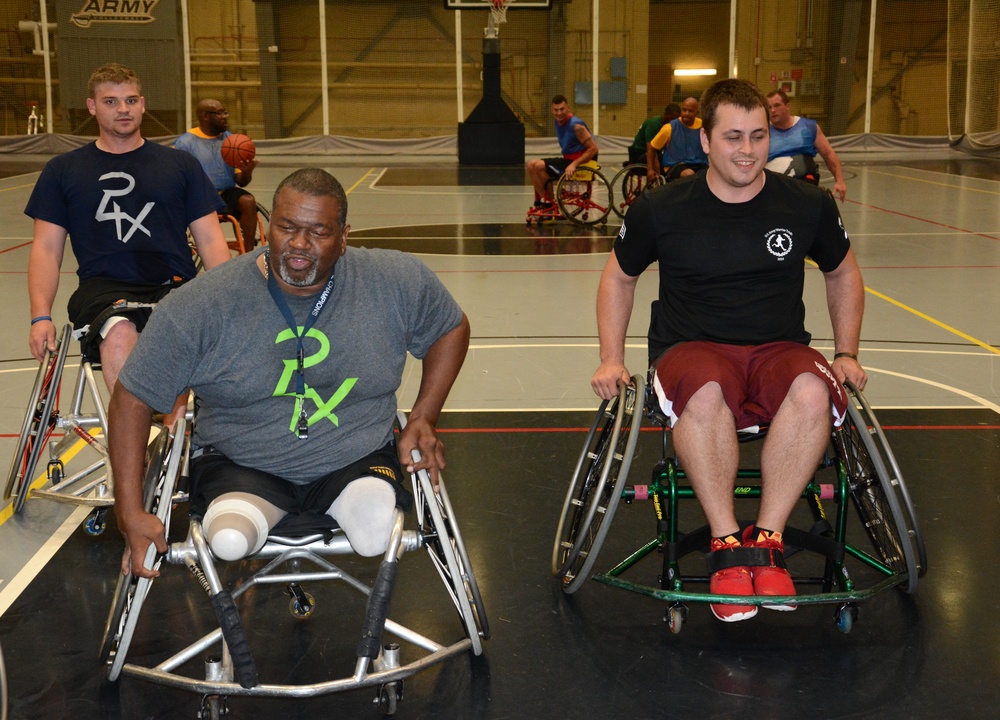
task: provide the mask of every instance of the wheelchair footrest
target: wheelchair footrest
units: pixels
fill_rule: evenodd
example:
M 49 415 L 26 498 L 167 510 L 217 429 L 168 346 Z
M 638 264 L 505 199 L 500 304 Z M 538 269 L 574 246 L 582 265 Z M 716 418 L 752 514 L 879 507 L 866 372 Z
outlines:
M 774 567 L 785 568 L 783 553 L 763 548 L 740 546 L 727 550 L 723 550 L 707 553 L 707 562 L 710 574 L 726 568 L 746 566 L 751 567 Z
M 232 658 L 236 679 L 242 688 L 252 688 L 258 685 L 259 681 L 255 665 L 241 621 L 231 593 L 227 591 L 222 591 L 211 597 L 211 603 Z
M 366 657 L 374 659 L 380 653 L 382 633 L 388 612 L 388 608 L 398 568 L 398 562 L 383 561 L 380 566 L 369 596 L 361 639 L 357 651 L 357 658 Z

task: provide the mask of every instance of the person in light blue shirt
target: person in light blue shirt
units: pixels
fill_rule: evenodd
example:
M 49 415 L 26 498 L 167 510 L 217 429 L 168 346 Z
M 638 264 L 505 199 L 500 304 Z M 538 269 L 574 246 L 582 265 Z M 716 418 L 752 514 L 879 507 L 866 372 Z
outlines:
M 257 205 L 255 197 L 243 188 L 251 182 L 254 168 L 260 163 L 255 157 L 236 168 L 229 166 L 222 158 L 221 147 L 225 138 L 232 134 L 227 127 L 229 114 L 220 101 L 213 99 L 204 99 L 198 103 L 196 110 L 199 124 L 177 138 L 173 147 L 195 155 L 226 205 L 225 213 L 238 218 L 244 242 L 244 248 L 247 252 L 257 244 Z

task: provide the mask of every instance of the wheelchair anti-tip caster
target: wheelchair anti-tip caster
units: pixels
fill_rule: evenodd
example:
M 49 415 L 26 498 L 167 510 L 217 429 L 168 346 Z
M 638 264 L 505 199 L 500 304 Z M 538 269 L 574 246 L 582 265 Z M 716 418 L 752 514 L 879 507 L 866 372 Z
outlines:
M 385 716 L 390 717 L 394 715 L 398 704 L 403 698 L 403 680 L 393 682 L 380 685 L 374 702 L 381 707 Z M 394 669 L 400 667 L 400 644 L 392 642 L 384 645 L 376 664 L 379 669 Z
M 391 717 L 395 714 L 398 703 L 403 699 L 403 681 L 400 680 L 395 682 L 382 685 L 379 687 L 377 696 L 374 702 L 382 709 L 383 713 L 386 717 Z
M 65 476 L 65 471 L 64 466 L 61 460 L 53 460 L 48 463 L 47 470 L 47 478 L 53 486 L 54 486 L 61 482 Z
M 201 707 L 197 716 L 201 720 L 219 720 L 229 714 L 225 696 L 211 695 L 207 695 L 202 698 Z
M 99 508 L 92 512 L 88 517 L 84 523 L 84 529 L 87 534 L 93 536 L 101 535 L 107 527 L 106 518 L 107 512 L 107 508 Z
M 316 606 L 315 599 L 311 594 L 305 591 L 298 585 L 293 583 L 286 586 L 285 592 L 290 596 L 289 609 L 292 616 L 298 619 L 304 619 L 310 616 L 313 612 Z
M 676 635 L 682 630 L 683 626 L 686 621 L 688 613 L 688 609 L 686 605 L 678 603 L 670 606 L 665 614 L 664 619 L 671 633 Z
M 857 620 L 859 612 L 859 607 L 855 604 L 846 604 L 837 607 L 834 614 L 837 627 L 842 633 L 846 634 L 850 633 L 853 625 Z

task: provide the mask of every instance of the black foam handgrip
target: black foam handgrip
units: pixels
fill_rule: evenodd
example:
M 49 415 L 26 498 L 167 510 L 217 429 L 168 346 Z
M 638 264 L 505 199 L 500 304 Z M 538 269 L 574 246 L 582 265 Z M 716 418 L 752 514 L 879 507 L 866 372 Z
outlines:
M 229 648 L 237 681 L 244 688 L 252 688 L 259 684 L 258 676 L 239 614 L 232 596 L 228 591 L 222 591 L 211 597 L 211 603 L 221 629 L 223 637 Z
M 374 659 L 380 651 L 382 633 L 387 615 L 390 600 L 399 563 L 384 561 L 381 564 L 368 599 L 365 620 L 362 630 L 362 636 L 358 646 L 357 657 L 366 657 Z

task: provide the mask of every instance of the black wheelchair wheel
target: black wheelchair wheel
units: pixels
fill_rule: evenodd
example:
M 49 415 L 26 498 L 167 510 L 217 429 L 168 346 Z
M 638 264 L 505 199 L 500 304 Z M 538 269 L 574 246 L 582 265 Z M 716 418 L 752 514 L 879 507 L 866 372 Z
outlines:
M 5 500 L 14 496 L 13 511 L 20 512 L 28 496 L 40 455 L 56 426 L 60 385 L 72 334 L 72 327 L 66 324 L 54 352 L 47 351 L 37 373 L 10 468 L 5 488 Z
M 618 398 L 602 403 L 589 433 L 572 478 L 564 503 L 553 548 L 552 573 L 562 581 L 562 590 L 568 594 L 575 592 L 589 577 L 620 500 L 638 439 L 645 393 L 645 380 L 637 374 L 628 386 L 621 384 Z
M 640 196 L 647 186 L 647 165 L 640 163 L 628 164 L 616 174 L 611 184 L 615 192 L 616 200 L 613 204 L 613 210 L 619 217 L 624 218 L 629 206 Z
M 873 413 L 860 391 L 848 384 L 848 416 L 844 423 L 833 435 L 838 456 L 848 474 L 851 498 L 865 529 L 880 560 L 893 571 L 907 574 L 906 583 L 900 587 L 907 593 L 914 593 L 919 578 L 926 570 L 926 552 L 916 521 L 916 516 L 898 466 Z
M 611 211 L 614 203 L 610 184 L 599 170 L 588 168 L 581 168 L 571 177 L 562 174 L 557 182 L 555 195 L 559 209 L 566 218 L 577 224 L 589 226 L 604 222 Z

